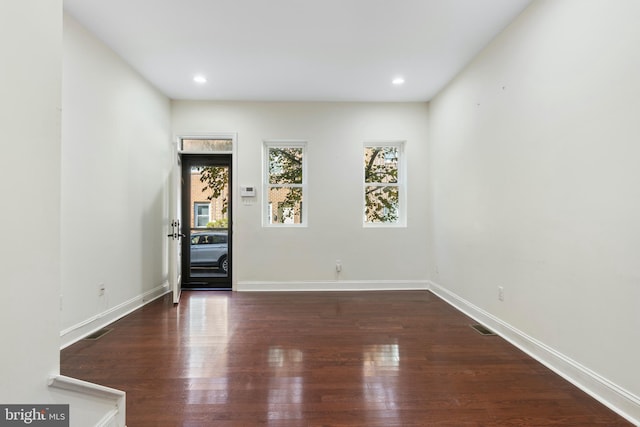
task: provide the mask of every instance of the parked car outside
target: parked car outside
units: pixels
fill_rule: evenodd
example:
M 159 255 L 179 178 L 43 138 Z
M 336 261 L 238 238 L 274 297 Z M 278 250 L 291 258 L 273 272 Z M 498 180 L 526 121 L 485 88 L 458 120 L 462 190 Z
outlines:
M 216 267 L 228 274 L 228 234 L 225 232 L 214 231 L 208 232 L 198 232 L 191 235 L 190 255 L 191 257 L 190 262 L 192 267 Z

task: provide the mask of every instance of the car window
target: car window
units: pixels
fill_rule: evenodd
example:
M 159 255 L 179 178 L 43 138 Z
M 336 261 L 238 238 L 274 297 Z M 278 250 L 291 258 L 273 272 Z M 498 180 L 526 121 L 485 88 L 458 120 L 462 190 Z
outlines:
M 191 239 L 191 245 L 216 244 L 227 244 L 227 235 L 223 234 L 213 234 L 211 235 L 193 235 Z
M 213 240 L 213 243 L 216 244 L 226 243 L 227 239 L 226 240 L 226 235 L 221 235 L 221 234 L 219 235 L 214 235 L 212 236 Z
M 192 237 L 192 244 L 195 245 L 210 244 L 211 242 L 211 237 L 207 235 L 196 235 Z

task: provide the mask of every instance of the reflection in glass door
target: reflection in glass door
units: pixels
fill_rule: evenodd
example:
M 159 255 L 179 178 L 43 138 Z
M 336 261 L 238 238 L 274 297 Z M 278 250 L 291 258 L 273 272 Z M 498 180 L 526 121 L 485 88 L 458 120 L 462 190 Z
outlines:
M 186 155 L 182 156 L 182 190 L 183 200 L 182 204 L 183 230 L 183 288 L 206 288 L 231 289 L 231 243 L 230 222 L 232 206 L 231 189 L 231 155 L 226 154 L 204 155 Z

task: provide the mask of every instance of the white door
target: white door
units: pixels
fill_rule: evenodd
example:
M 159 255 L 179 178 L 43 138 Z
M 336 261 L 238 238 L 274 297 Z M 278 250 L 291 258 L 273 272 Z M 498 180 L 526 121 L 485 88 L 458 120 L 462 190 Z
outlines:
M 172 170 L 170 180 L 170 206 L 169 210 L 170 220 L 168 236 L 170 240 L 169 247 L 169 268 L 170 284 L 173 295 L 173 300 L 174 304 L 179 303 L 182 285 L 182 258 L 181 211 L 181 192 L 182 184 L 180 159 L 176 156 L 176 161 Z

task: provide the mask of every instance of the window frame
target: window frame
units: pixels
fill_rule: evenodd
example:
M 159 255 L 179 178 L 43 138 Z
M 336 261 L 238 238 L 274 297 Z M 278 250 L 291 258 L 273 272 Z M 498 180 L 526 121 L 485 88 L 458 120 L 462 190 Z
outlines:
M 207 228 L 205 223 L 205 225 L 204 226 L 198 225 L 198 218 L 202 215 L 198 215 L 198 207 L 202 207 L 206 206 L 208 211 L 208 218 L 209 216 L 207 223 L 211 222 L 211 211 L 212 211 L 210 202 L 194 202 L 193 205 L 194 205 L 193 209 L 194 209 L 193 215 L 194 221 L 194 228 L 200 229 Z
M 407 174 L 406 157 L 405 152 L 406 144 L 406 140 L 381 140 L 379 141 L 364 141 L 362 148 L 362 154 L 360 166 L 362 175 L 362 220 L 363 228 L 402 228 L 407 226 L 407 183 L 406 178 Z M 366 189 L 371 186 L 380 187 L 396 187 L 398 190 L 398 217 L 396 222 L 368 222 L 366 216 Z M 366 182 L 365 163 L 367 148 L 378 148 L 391 147 L 396 148 L 398 153 L 397 172 L 397 183 Z
M 263 218 L 262 223 L 263 227 L 308 227 L 308 178 L 307 167 L 308 145 L 306 140 L 263 140 L 263 169 L 262 178 L 263 182 L 262 189 L 262 197 L 263 201 L 262 206 Z M 271 184 L 269 172 L 269 153 L 272 148 L 300 148 L 302 151 L 302 183 L 298 184 Z M 269 199 L 269 190 L 273 187 L 296 188 L 300 188 L 302 192 L 302 196 L 300 204 L 301 208 L 300 223 L 286 223 L 272 222 L 272 210 L 273 206 Z

